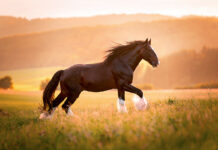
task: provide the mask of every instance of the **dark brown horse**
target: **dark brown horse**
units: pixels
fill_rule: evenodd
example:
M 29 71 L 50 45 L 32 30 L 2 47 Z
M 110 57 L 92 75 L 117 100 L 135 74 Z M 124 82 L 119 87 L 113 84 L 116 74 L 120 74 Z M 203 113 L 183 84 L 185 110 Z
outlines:
M 137 41 L 129 42 L 125 45 L 119 45 L 109 50 L 106 58 L 103 62 L 94 64 L 82 64 L 74 65 L 69 68 L 65 70 L 61 70 L 56 72 L 48 84 L 43 93 L 44 113 L 40 114 L 40 118 L 47 118 L 51 117 L 56 107 L 66 98 L 67 98 L 62 107 L 68 115 L 73 115 L 70 107 L 76 100 L 79 96 L 81 92 L 85 90 L 87 91 L 98 92 L 113 89 L 118 89 L 118 110 L 121 112 L 127 112 L 125 105 L 125 91 L 137 94 L 141 100 L 138 104 L 138 109 L 144 109 L 147 105 L 147 101 L 143 97 L 143 92 L 139 89 L 131 85 L 133 78 L 133 73 L 136 68 L 141 60 L 143 59 L 149 62 L 153 67 L 157 67 L 159 63 L 158 58 L 151 46 L 151 40 L 146 39 L 145 41 Z M 60 81 L 61 90 L 60 94 L 54 99 L 53 98 L 54 93 Z

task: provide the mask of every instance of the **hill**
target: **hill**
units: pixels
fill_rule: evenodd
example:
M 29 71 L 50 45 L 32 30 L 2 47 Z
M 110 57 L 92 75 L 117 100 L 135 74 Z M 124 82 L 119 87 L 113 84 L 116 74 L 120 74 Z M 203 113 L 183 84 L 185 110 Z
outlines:
M 178 52 L 162 58 L 161 61 L 161 65 L 156 69 L 148 69 L 144 77 L 145 77 L 143 82 L 152 84 L 156 87 L 161 88 L 168 88 L 185 87 L 189 86 L 191 87 L 196 84 L 203 83 L 217 83 L 218 81 L 218 72 L 217 68 L 218 60 L 218 48 L 215 49 L 211 48 L 207 48 L 205 47 L 199 51 L 187 50 L 180 51 Z
M 167 20 L 173 18 L 173 17 L 154 14 L 140 14 L 126 15 L 124 14 L 118 15 L 112 14 L 114 15 L 105 15 L 90 17 L 84 17 L 62 18 L 55 18 L 35 19 L 29 20 L 25 18 L 18 18 L 7 16 L 0 16 L 0 37 L 7 36 L 11 36 L 11 35 L 28 33 L 37 32 L 41 32 L 49 30 L 54 30 L 62 28 L 76 27 L 81 26 L 87 26 L 106 25 L 121 24 L 134 21 L 147 22 L 161 20 Z
M 105 55 L 104 51 L 115 44 L 112 42 L 125 43 L 125 41 L 139 40 L 143 40 L 147 37 L 152 37 L 152 45 L 159 57 L 162 57 L 183 49 L 200 49 L 204 46 L 213 47 L 218 47 L 218 18 L 197 17 L 191 18 L 174 19 L 142 23 L 143 22 L 135 22 L 116 25 L 110 25 L 90 27 L 76 27 L 56 30 L 38 33 L 34 33 L 21 35 L 17 35 L 9 37 L 0 38 L 0 70 L 19 69 L 25 68 L 57 66 L 68 66 L 77 63 L 89 63 L 103 60 L 103 56 Z

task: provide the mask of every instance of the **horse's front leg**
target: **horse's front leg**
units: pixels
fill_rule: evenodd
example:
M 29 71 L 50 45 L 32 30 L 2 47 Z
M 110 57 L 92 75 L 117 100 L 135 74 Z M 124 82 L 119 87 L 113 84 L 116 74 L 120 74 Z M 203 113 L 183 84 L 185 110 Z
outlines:
M 125 113 L 127 113 L 127 109 L 125 103 L 125 92 L 123 88 L 119 88 L 118 91 L 118 97 L 117 106 L 118 112 Z
M 143 96 L 143 92 L 139 89 L 133 86 L 128 84 L 124 84 L 123 88 L 125 89 L 123 90 L 133 93 L 137 94 L 133 97 L 133 101 L 135 105 L 135 108 L 138 110 L 144 110 L 149 108 L 149 105 L 147 101 Z

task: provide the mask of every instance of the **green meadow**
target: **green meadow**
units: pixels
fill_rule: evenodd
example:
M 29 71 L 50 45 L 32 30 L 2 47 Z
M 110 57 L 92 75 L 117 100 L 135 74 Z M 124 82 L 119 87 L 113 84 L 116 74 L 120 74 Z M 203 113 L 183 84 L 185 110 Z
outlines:
M 129 112 L 125 114 L 118 113 L 116 107 L 117 91 L 111 91 L 100 93 L 83 93 L 71 108 L 75 115 L 74 117 L 66 117 L 65 113 L 59 107 L 51 120 L 39 120 L 38 118 L 40 113 L 38 108 L 41 104 L 41 94 L 9 94 L 5 93 L 0 95 L 0 150 L 30 150 L 34 149 L 41 150 L 69 150 L 67 149 L 92 150 L 104 149 L 107 150 L 131 150 L 135 149 L 158 150 L 218 150 L 218 102 L 217 91 L 211 94 L 199 92 L 200 98 L 196 96 L 183 97 L 175 95 L 187 95 L 187 91 L 183 93 L 179 92 L 173 96 L 168 93 L 160 92 L 161 97 L 157 97 L 158 93 L 153 91 L 148 92 L 144 92 L 150 103 L 150 109 L 145 111 L 136 111 L 131 100 L 132 94 L 127 94 L 127 107 Z

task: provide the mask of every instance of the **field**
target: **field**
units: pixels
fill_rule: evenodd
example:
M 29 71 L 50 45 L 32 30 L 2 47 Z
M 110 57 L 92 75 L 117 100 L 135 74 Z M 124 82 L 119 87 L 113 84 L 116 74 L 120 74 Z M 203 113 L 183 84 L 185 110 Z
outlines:
M 63 69 L 63 67 L 46 67 L 42 68 L 34 68 L 24 69 L 12 70 L 8 70 L 0 71 L 0 78 L 6 76 L 4 75 L 8 75 L 12 77 L 13 84 L 13 88 L 16 90 L 29 91 L 35 91 L 39 90 L 40 83 L 41 81 L 46 79 L 47 78 L 51 78 L 54 73 L 58 70 Z
M 197 150 L 214 150 L 218 149 L 218 90 L 173 90 L 158 91 L 144 91 L 144 94 L 150 103 L 150 109 L 142 112 L 136 111 L 131 100 L 132 94 L 127 94 L 127 102 L 128 114 L 119 114 L 116 109 L 117 91 L 111 91 L 100 93 L 83 93 L 72 107 L 72 109 L 75 114 L 75 118 L 66 117 L 60 107 L 52 120 L 38 120 L 39 113 L 38 107 L 41 102 L 41 93 L 34 93 L 6 91 L 6 92 L 0 91 L 0 150 L 18 150 L 16 149 L 28 150 L 35 149 L 40 150 L 49 149 L 53 150 L 58 149 L 79 149 L 83 150 L 110 149 L 123 149 L 172 150 L 178 149 Z

